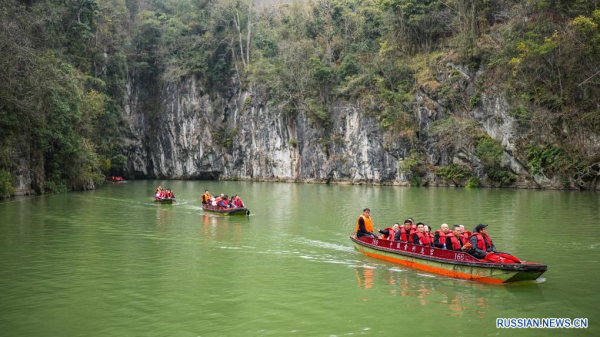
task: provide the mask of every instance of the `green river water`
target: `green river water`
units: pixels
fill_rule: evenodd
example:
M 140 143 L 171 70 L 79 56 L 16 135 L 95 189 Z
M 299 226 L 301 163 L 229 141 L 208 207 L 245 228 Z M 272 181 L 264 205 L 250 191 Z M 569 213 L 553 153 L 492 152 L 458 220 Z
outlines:
M 0 336 L 361 336 L 511 336 L 587 336 L 600 335 L 600 194 L 591 192 L 488 189 L 420 188 L 205 181 L 132 181 L 118 184 L 106 184 L 95 191 L 11 199 L 0 202 Z M 525 260 L 548 264 L 548 272 L 535 282 L 505 285 L 490 285 L 433 275 L 365 256 L 357 252 L 348 238 L 363 207 L 371 207 L 375 228 L 383 228 L 410 216 L 437 229 L 442 222 L 465 225 L 470 231 L 479 221 L 489 224 L 489 232 L 497 247 Z M 205 188 L 214 193 L 241 194 L 252 214 L 247 217 L 226 217 L 204 214 L 198 201 Z M 589 318 L 588 329 L 496 329 L 496 318 Z M 173 205 L 153 205 L 152 192 L 158 184 L 173 189 L 179 201 Z

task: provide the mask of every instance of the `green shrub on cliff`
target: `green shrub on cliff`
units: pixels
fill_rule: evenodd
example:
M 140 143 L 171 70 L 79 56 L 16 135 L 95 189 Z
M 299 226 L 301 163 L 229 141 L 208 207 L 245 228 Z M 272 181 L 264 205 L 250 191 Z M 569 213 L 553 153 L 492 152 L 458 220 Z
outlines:
M 456 164 L 451 164 L 439 167 L 435 172 L 437 176 L 447 181 L 451 181 L 457 185 L 463 180 L 470 175 L 470 170 L 463 166 Z
M 464 186 L 467 188 L 479 188 L 480 186 L 480 180 L 478 177 L 474 176 L 470 177 L 466 185 Z
M 0 197 L 7 197 L 13 194 L 14 192 L 12 177 L 11 173 L 5 170 L 0 170 Z

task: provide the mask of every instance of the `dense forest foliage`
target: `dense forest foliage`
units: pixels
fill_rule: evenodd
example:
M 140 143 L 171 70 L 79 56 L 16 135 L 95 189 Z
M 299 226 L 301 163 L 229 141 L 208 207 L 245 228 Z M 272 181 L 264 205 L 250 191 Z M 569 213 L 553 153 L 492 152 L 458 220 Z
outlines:
M 329 109 L 333 102 L 347 101 L 358 102 L 365 114 L 375 115 L 384 131 L 415 145 L 405 170 L 417 174 L 424 154 L 418 143 L 419 131 L 415 94 L 422 93 L 442 104 L 447 118 L 429 130 L 436 139 L 451 141 L 450 135 L 458 132 L 471 136 L 487 175 L 504 185 L 515 179 L 500 160 L 502 145 L 465 120 L 466 112 L 478 106 L 483 95 L 492 90 L 505 91 L 513 108 L 511 112 L 525 135 L 517 150 L 532 174 L 580 178 L 600 157 L 589 145 L 590 135 L 600 133 L 600 0 L 324 0 L 302 1 L 252 0 L 30 0 L 26 1 L 8 0 L 0 4 L 0 174 L 0 193 L 8 194 L 23 156 L 29 158 L 34 175 L 46 183 L 35 188 L 40 192 L 54 192 L 91 187 L 110 172 L 119 172 L 127 159 L 122 155 L 123 107 L 128 75 L 137 77 L 147 88 L 146 110 L 150 119 L 157 106 L 155 93 L 163 83 L 195 77 L 213 92 L 223 91 L 234 82 L 263 92 L 273 111 L 292 116 L 303 110 L 314 124 L 329 129 L 332 125 Z M 465 91 L 460 72 L 440 76 L 437 69 L 448 63 L 464 66 L 478 74 L 477 91 Z M 451 180 L 472 175 L 459 165 L 439 167 L 438 176 Z

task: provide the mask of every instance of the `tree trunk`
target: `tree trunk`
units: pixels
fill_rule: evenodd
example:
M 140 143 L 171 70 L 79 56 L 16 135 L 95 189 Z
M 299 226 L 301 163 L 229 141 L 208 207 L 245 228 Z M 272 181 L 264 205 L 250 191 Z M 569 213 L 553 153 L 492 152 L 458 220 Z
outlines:
M 245 66 L 246 66 L 246 62 L 244 57 L 244 53 L 242 39 L 241 31 L 240 26 L 239 14 L 237 10 L 236 11 L 236 17 L 234 17 L 234 22 L 236 26 L 238 33 L 240 49 L 241 58 L 244 65 Z
M 248 6 L 247 27 L 247 43 L 246 54 L 247 60 L 246 64 L 250 65 L 250 60 L 251 40 L 251 33 L 252 29 L 251 25 L 252 11 L 252 6 L 253 0 L 249 0 L 248 2 Z

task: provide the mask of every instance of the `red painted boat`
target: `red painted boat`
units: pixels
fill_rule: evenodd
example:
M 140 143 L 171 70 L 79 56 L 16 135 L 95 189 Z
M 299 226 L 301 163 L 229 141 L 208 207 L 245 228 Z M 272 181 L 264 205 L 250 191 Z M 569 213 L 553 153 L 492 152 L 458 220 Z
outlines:
M 202 204 L 202 206 L 203 210 L 214 213 L 217 213 L 221 215 L 249 215 L 250 211 L 246 208 L 227 208 L 216 206 Z
M 531 280 L 535 280 L 547 270 L 547 265 L 523 262 L 519 264 L 501 263 L 493 263 L 477 259 L 467 253 L 442 249 L 426 246 L 415 245 L 408 243 L 363 237 L 359 238 L 351 237 L 356 249 L 368 256 L 385 260 L 421 270 L 446 276 L 488 283 L 502 283 Z

